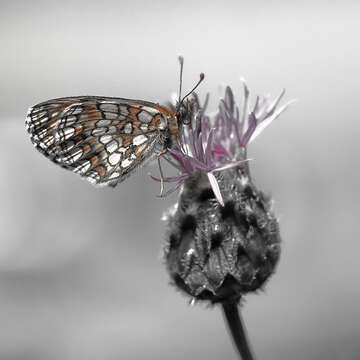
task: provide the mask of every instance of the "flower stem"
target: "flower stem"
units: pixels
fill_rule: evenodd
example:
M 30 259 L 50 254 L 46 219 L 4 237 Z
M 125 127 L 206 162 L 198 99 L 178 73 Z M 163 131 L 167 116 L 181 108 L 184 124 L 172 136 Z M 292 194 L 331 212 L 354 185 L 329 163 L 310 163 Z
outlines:
M 254 360 L 247 337 L 246 331 L 237 303 L 232 302 L 230 303 L 224 303 L 222 306 L 224 315 L 233 340 L 236 347 L 240 355 L 240 359 L 245 360 Z

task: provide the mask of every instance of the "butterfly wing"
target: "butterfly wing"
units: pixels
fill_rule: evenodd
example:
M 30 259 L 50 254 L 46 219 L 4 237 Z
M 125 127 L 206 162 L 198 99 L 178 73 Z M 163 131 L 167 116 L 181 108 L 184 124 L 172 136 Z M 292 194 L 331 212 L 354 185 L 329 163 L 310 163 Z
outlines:
M 64 168 L 74 171 L 93 183 L 100 184 L 115 185 L 123 180 L 139 165 L 152 155 L 155 147 L 163 142 L 167 125 L 167 118 L 170 112 L 165 108 L 153 103 L 119 98 L 83 96 L 85 97 L 69 97 L 50 100 L 36 105 L 29 109 L 26 121 L 27 130 L 35 147 L 47 157 Z

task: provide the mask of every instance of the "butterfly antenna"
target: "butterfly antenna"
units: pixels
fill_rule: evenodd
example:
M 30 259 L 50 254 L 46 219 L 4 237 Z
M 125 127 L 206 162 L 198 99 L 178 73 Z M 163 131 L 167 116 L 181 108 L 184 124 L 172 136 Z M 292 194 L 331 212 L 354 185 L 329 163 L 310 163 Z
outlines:
M 184 58 L 181 56 L 178 57 L 178 58 L 180 65 L 180 74 L 179 91 L 179 99 L 178 102 L 179 100 L 179 104 L 181 99 L 182 83 L 182 78 L 183 70 Z
M 179 100 L 179 109 L 181 105 L 186 98 L 193 93 L 200 84 L 204 79 L 205 77 L 204 73 L 200 73 L 200 78 L 196 85 L 192 88 L 192 90 L 187 93 L 181 100 L 180 102 Z

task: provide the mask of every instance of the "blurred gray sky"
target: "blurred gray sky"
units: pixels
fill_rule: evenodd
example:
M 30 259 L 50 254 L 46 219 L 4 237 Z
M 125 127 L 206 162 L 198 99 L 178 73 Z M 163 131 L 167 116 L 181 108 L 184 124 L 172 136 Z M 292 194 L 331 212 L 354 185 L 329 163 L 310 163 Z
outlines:
M 178 54 L 185 56 L 184 87 L 189 89 L 204 71 L 206 78 L 199 91 L 201 96 L 212 93 L 210 109 L 215 110 L 222 86 L 230 85 L 241 100 L 240 76 L 245 78 L 253 94 L 277 93 L 285 86 L 288 99 L 299 99 L 249 147 L 253 173 L 259 188 L 273 195 L 283 238 L 283 252 L 278 270 L 262 294 L 248 296 L 243 312 L 258 359 L 276 360 L 357 359 L 360 351 L 359 226 L 359 145 L 360 125 L 358 114 L 360 48 L 359 39 L 359 1 L 238 1 L 100 1 L 0 1 L 0 90 L 0 149 L 3 159 L 1 168 L 0 247 L 0 359 L 38 360 L 59 359 L 89 360 L 136 359 L 203 359 L 236 358 L 218 310 L 200 306 L 189 307 L 185 298 L 168 285 L 168 277 L 159 258 L 164 229 L 160 214 L 177 198 L 157 199 L 158 185 L 149 180 L 147 173 L 157 171 L 156 166 L 141 170 L 116 189 L 96 189 L 73 174 L 56 167 L 33 149 L 24 128 L 24 117 L 29 106 L 48 99 L 63 96 L 92 94 L 125 97 L 164 103 L 178 86 Z

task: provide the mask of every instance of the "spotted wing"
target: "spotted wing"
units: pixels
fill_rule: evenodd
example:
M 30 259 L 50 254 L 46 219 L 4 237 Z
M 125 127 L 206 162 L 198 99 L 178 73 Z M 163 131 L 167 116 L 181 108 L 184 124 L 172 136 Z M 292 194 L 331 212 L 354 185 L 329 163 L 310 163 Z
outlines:
M 131 171 L 153 154 L 156 144 L 162 143 L 167 123 L 167 109 L 152 103 L 126 99 L 105 97 L 86 97 L 69 97 L 50 100 L 36 105 L 29 109 L 26 121 L 27 130 L 35 147 L 47 157 L 64 168 L 72 170 L 94 183 L 101 184 L 115 185 L 124 180 Z

